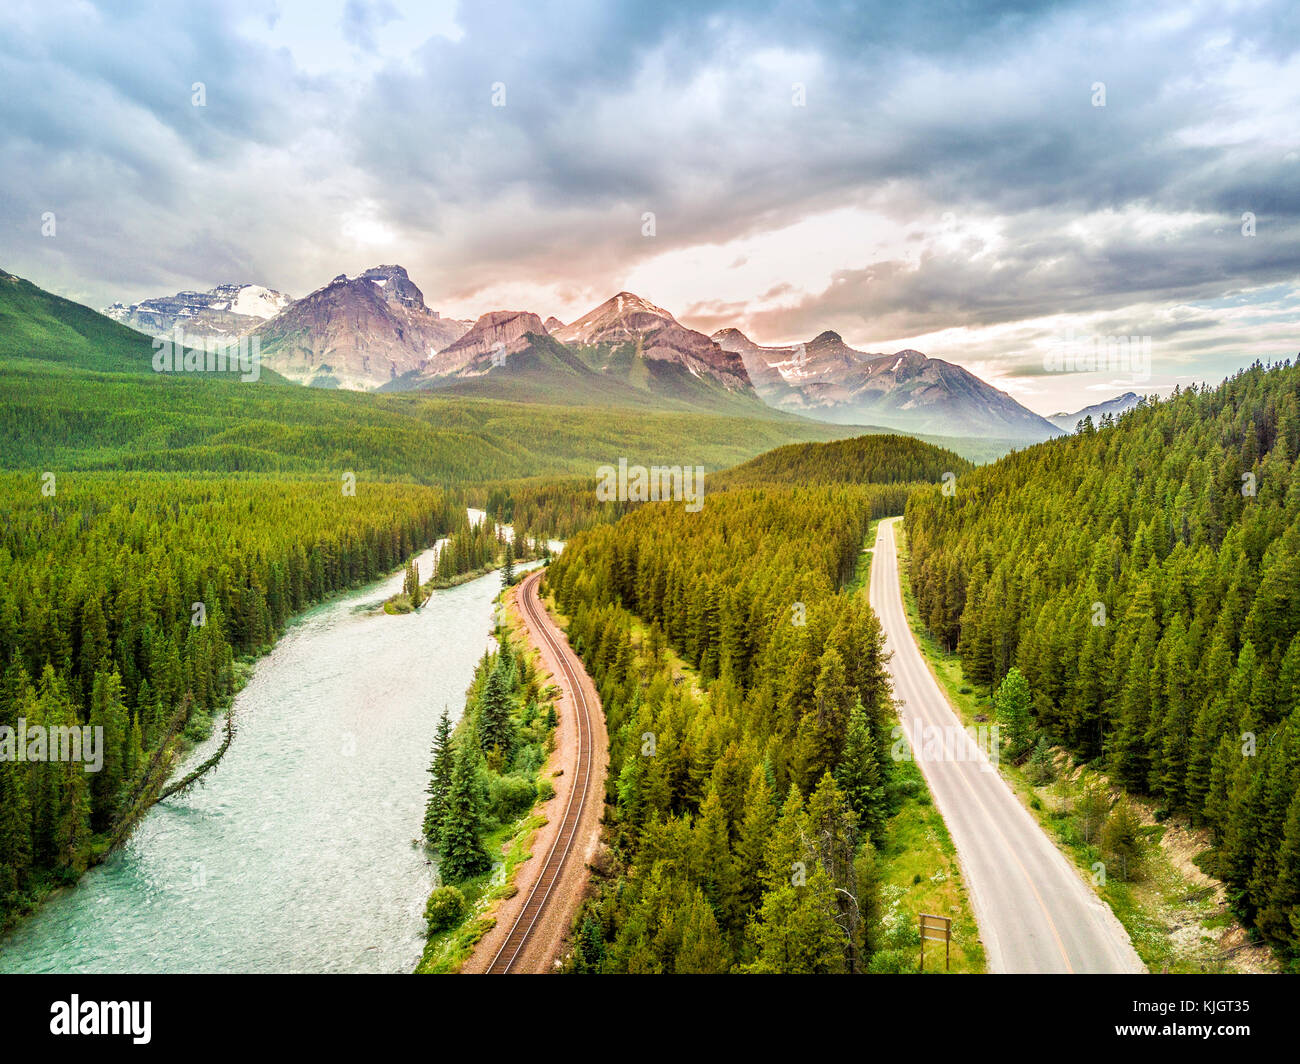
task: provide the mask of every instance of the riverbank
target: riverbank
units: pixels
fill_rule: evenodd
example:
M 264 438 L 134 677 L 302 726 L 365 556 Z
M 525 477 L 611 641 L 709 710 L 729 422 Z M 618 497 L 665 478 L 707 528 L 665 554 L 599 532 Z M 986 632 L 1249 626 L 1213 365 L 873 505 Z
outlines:
M 237 729 L 233 714 L 235 703 L 257 667 L 293 628 L 315 612 L 391 580 L 400 570 L 395 569 L 379 579 L 331 592 L 288 619 L 281 635 L 254 654 L 244 655 L 231 661 L 230 690 L 210 709 L 178 710 L 164 740 L 155 751 L 140 777 L 135 780 L 116 820 L 109 829 L 93 837 L 87 852 L 85 869 L 77 879 L 69 882 L 51 871 L 0 917 L 0 949 L 5 936 L 39 911 L 48 900 L 76 887 L 82 877 L 114 855 L 129 839 L 133 831 L 158 803 L 202 782 L 217 767 L 233 741 Z M 195 752 L 209 743 L 219 721 L 225 722 L 225 734 L 219 747 L 205 762 L 179 780 L 171 782 L 176 773 Z M 446 540 L 441 538 L 416 556 L 432 563 L 439 545 Z
M 500 572 L 508 563 L 512 565 L 525 565 L 544 560 L 545 554 L 530 552 L 522 557 L 508 557 L 503 553 L 491 564 L 450 576 L 434 576 L 420 585 L 421 605 L 432 591 L 449 589 L 493 573 Z M 421 608 L 412 604 L 409 595 L 404 591 L 391 597 L 382 604 L 382 612 L 392 615 L 406 614 Z M 440 541 L 439 549 L 444 541 Z
M 425 948 L 415 974 L 445 974 L 485 970 L 496 951 L 494 929 L 509 926 L 532 881 L 520 882 L 520 868 L 531 861 L 532 869 L 541 863 L 531 860 L 536 853 L 546 852 L 561 818 L 553 812 L 559 797 L 556 784 L 562 775 L 569 730 L 555 711 L 554 701 L 559 692 L 536 647 L 531 644 L 517 599 L 519 584 L 503 591 L 499 605 L 498 637 L 509 641 L 532 675 L 530 686 L 536 689 L 536 713 L 555 715 L 555 727 L 549 732 L 546 759 L 529 778 L 538 791 L 536 800 L 522 816 L 487 833 L 482 840 L 494 866 L 482 875 L 454 884 L 464 900 L 465 914 L 451 926 L 428 932 Z
M 210 711 L 192 711 L 181 725 L 175 738 L 164 745 L 147 771 L 144 785 L 111 833 L 111 842 L 90 866 L 102 860 L 126 839 L 135 825 L 158 802 L 200 784 L 208 773 L 217 767 L 232 743 L 235 735 L 234 704 L 251 677 L 258 662 L 271 653 L 277 643 L 271 642 L 259 654 L 245 656 L 232 663 L 231 692 Z M 194 751 L 210 740 L 218 719 L 225 720 L 225 736 L 217 751 L 176 783 L 168 782 Z M 375 584 L 389 580 L 398 570 L 394 570 L 379 580 L 334 592 L 289 619 L 281 637 L 311 613 Z M 425 554 L 434 555 L 445 540 L 440 539 L 417 555 L 417 560 Z
M 1066 750 L 1050 748 L 1050 765 L 1044 769 L 1051 778 L 1031 779 L 1030 763 L 1019 765 L 1000 758 L 999 771 L 1021 803 L 1042 826 L 1057 848 L 1075 865 L 1127 931 L 1137 953 L 1152 972 L 1276 972 L 1280 968 L 1266 947 L 1253 942 L 1229 910 L 1224 884 L 1205 875 L 1193 862 L 1194 854 L 1209 846 L 1204 834 L 1172 820 L 1157 824 L 1152 804 L 1137 796 L 1125 796 L 1141 818 L 1139 875 L 1105 875 L 1095 831 L 1078 822 L 1079 808 L 1092 788 L 1103 788 L 1108 798 L 1124 794 L 1102 772 L 1076 761 Z M 921 625 L 909 579 L 907 538 L 902 521 L 896 525 L 900 578 L 908 620 L 924 659 L 966 727 L 993 720 L 991 695 L 977 691 L 965 678 L 959 656 L 942 649 Z
M 109 858 L 127 840 L 134 829 L 159 800 L 176 768 L 209 739 L 219 717 L 229 721 L 234 702 L 252 674 L 256 658 L 247 657 L 236 660 L 232 665 L 231 693 L 220 700 L 212 712 L 194 711 L 174 729 L 175 734 L 159 748 L 119 818 L 109 831 L 94 838 L 88 853 L 85 874 Z M 64 892 L 75 890 L 78 882 L 61 882 L 52 874 L 25 895 L 20 903 L 8 911 L 0 921 L 0 948 L 7 934 L 41 909 L 48 900 Z
M 549 973 L 562 968 L 577 914 L 588 895 L 593 868 L 599 863 L 609 745 L 601 698 L 577 655 L 567 660 L 581 693 L 563 685 L 555 688 L 558 716 L 553 757 L 548 769 L 556 792 L 547 809 L 547 822 L 539 827 L 531 847 L 538 858 L 521 866 L 516 882 L 518 894 L 504 900 L 496 912 L 497 922 L 461 970 L 470 973 L 503 970 L 493 962 L 544 876 L 555 876 L 544 891 L 542 908 L 528 918 L 532 923 L 508 970 L 520 973 Z M 518 590 L 513 601 L 543 674 L 550 680 L 567 674 L 559 654 L 568 654 L 567 637 L 569 621 L 537 584 L 537 603 L 520 604 Z M 557 649 L 539 626 L 553 624 L 560 632 Z M 558 841 L 571 848 L 565 858 L 563 848 L 552 852 Z
M 424 945 L 423 909 L 436 871 L 417 841 L 428 777 L 427 745 L 411 736 L 431 736 L 443 705 L 458 706 L 493 629 L 492 612 L 500 581 L 489 578 L 440 592 L 416 614 L 398 618 L 373 615 L 374 607 L 401 586 L 403 570 L 304 612 L 253 670 L 234 707 L 239 733 L 217 770 L 200 786 L 153 806 L 126 839 L 74 888 L 58 891 L 0 942 L 0 972 L 411 972 Z M 189 756 L 191 767 L 210 755 L 222 738 L 215 733 Z

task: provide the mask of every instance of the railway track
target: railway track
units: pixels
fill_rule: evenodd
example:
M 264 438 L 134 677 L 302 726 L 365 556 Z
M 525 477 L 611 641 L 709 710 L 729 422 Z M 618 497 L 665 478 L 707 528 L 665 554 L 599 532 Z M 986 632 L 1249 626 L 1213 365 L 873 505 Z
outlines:
M 553 894 L 556 885 L 573 851 L 592 779 L 591 707 L 581 681 L 584 672 L 566 642 L 557 636 L 537 594 L 541 576 L 540 572 L 528 576 L 521 586 L 518 599 L 529 626 L 551 649 L 559 665 L 564 683 L 570 693 L 578 739 L 577 762 L 562 821 L 544 861 L 542 868 L 505 939 L 486 970 L 490 974 L 506 974 L 519 971 L 518 964 Z

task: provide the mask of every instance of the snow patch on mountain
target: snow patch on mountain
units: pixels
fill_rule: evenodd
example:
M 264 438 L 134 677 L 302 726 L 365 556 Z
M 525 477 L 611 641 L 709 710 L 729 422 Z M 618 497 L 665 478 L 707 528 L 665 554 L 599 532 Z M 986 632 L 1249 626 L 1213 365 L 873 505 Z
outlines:
M 161 336 L 170 334 L 178 323 L 196 339 L 201 337 L 236 338 L 250 332 L 263 322 L 272 318 L 292 302 L 292 298 L 286 294 L 252 283 L 221 284 L 208 291 L 183 291 L 171 296 L 153 297 L 134 304 L 114 303 L 103 311 L 106 316 L 150 335 Z

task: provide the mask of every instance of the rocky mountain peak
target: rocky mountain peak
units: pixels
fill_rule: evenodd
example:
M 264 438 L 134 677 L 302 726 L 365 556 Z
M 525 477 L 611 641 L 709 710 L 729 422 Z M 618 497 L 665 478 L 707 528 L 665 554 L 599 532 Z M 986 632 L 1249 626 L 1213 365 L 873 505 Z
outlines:
M 433 355 L 461 337 L 469 329 L 469 323 L 445 319 L 425 306 L 423 295 L 401 265 L 379 265 L 351 278 L 344 274 L 290 306 L 257 330 L 265 364 L 291 379 L 314 385 L 364 390 L 380 386 L 404 374 L 422 369 Z
M 739 350 L 759 347 L 742 332 L 738 328 L 728 327 L 717 331 L 711 335 L 711 339 L 728 350 Z
M 572 323 L 553 332 L 559 342 L 580 346 L 633 344 L 639 357 L 650 362 L 666 362 L 681 366 L 694 376 L 720 383 L 729 390 L 750 391 L 752 385 L 742 359 L 737 353 L 726 350 L 707 336 L 680 324 L 668 311 L 633 293 L 621 291 Z
M 358 282 L 369 282 L 381 291 L 385 300 L 390 303 L 397 304 L 414 309 L 427 309 L 422 292 L 410 279 L 405 268 L 399 265 L 381 265 L 364 270 L 354 281 Z
M 539 316 L 532 312 L 518 311 L 493 311 L 481 316 L 465 334 L 438 353 L 430 362 L 429 371 L 436 375 L 458 372 L 470 368 L 486 371 L 505 362 L 510 356 L 527 346 L 528 334 L 542 335 L 547 332 Z
M 634 293 L 621 291 L 605 304 L 613 303 L 617 313 L 624 313 L 632 311 L 646 311 L 667 318 L 673 317 L 669 312 Z
M 587 344 L 605 342 L 623 342 L 667 323 L 677 324 L 670 313 L 637 295 L 624 291 L 611 297 L 569 325 L 561 328 L 556 334 L 561 341 Z
M 226 283 L 206 291 L 183 291 L 170 296 L 153 297 L 131 305 L 115 303 L 102 311 L 106 316 L 147 334 L 155 336 L 171 335 L 178 324 L 190 337 L 234 339 L 250 332 L 292 303 L 292 297 L 260 285 L 248 283 Z

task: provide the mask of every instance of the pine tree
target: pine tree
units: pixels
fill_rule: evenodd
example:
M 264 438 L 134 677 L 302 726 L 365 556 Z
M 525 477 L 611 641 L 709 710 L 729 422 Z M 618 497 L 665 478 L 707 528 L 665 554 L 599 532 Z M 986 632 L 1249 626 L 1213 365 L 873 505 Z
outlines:
M 477 723 L 479 738 L 484 755 L 489 754 L 495 749 L 502 760 L 508 762 L 514 748 L 514 732 L 512 720 L 512 702 L 506 674 L 507 667 L 499 656 L 496 663 L 490 670 L 479 698 Z
M 1075 816 L 1077 826 L 1086 843 L 1092 843 L 1098 836 L 1109 815 L 1111 804 L 1110 798 L 1104 787 L 1097 783 L 1093 783 L 1086 786 L 1076 805 Z
M 477 876 L 491 868 L 492 862 L 481 841 L 483 813 L 476 783 L 477 757 L 470 743 L 461 742 L 457 747 L 441 832 L 439 871 L 443 881 L 455 883 Z
M 1026 767 L 1026 775 L 1032 784 L 1041 785 L 1050 782 L 1054 778 L 1055 772 L 1054 760 L 1051 747 L 1045 736 L 1040 736 L 1036 744 Z
M 807 832 L 805 820 L 803 799 L 797 787 L 791 783 L 786 800 L 765 847 L 763 881 L 769 892 L 795 879 L 806 881 L 810 863 L 806 845 Z
M 746 793 L 744 808 L 734 849 L 742 903 L 747 910 L 757 905 L 761 897 L 766 851 L 777 817 L 777 811 L 763 765 L 753 768 Z
M 512 586 L 515 580 L 515 565 L 513 541 L 507 541 L 505 549 L 505 558 L 502 573 L 502 586 L 506 588 Z
M 102 744 L 103 763 L 99 771 L 93 774 L 91 789 L 91 824 L 95 831 L 102 832 L 108 829 L 116 813 L 125 777 L 124 755 L 126 754 L 129 731 L 127 712 L 122 700 L 122 688 L 120 676 L 116 673 L 97 672 L 94 677 L 89 722 L 91 728 L 96 730 Z
M 845 971 L 842 930 L 835 920 L 836 909 L 831 885 L 821 866 L 816 866 L 803 887 L 787 883 L 765 895 L 761 911 L 750 927 L 749 938 L 755 959 L 747 970 L 757 973 L 788 974 L 837 974 Z
M 423 596 L 417 560 L 412 559 L 409 564 L 409 587 L 407 592 L 413 608 L 418 609 L 423 601 Z
M 729 951 L 712 908 L 697 888 L 693 893 L 683 921 L 681 942 L 676 953 L 674 971 L 679 974 L 723 974 L 730 970 Z
M 836 922 L 843 932 L 844 969 L 852 974 L 864 966 L 863 913 L 871 907 L 864 898 L 860 898 L 856 861 L 859 836 L 858 819 L 829 772 L 823 776 L 807 805 L 807 826 L 811 847 L 831 886 Z
M 9 760 L 0 760 L 0 912 L 4 911 L 7 899 L 15 897 L 25 885 L 32 862 L 32 849 L 30 827 L 31 812 L 27 794 L 24 766 Z
M 820 658 L 811 707 L 805 714 L 800 726 L 797 748 L 803 784 L 808 789 L 826 772 L 832 770 L 839 761 L 844 746 L 852 702 L 843 659 L 837 650 L 830 646 Z
M 590 916 L 584 919 L 575 947 L 573 961 L 573 971 L 578 974 L 592 974 L 601 973 L 606 951 L 600 924 Z
M 432 749 L 432 759 L 430 767 L 430 781 L 426 790 L 428 798 L 422 832 L 427 842 L 436 849 L 441 847 L 441 833 L 453 771 L 455 754 L 451 737 L 452 728 L 448 712 L 445 708 L 440 717 Z
M 725 928 L 740 930 L 742 908 L 740 878 L 729 849 L 728 829 L 721 801 L 716 790 L 712 790 L 701 805 L 699 817 L 695 826 L 695 846 L 700 863 L 701 877 L 705 896 Z
M 1294 944 L 1300 937 L 1300 794 L 1296 794 L 1289 806 L 1282 845 L 1278 855 L 1278 873 L 1267 904 L 1259 913 L 1258 927 L 1269 941 L 1295 954 Z
M 74 760 L 42 766 L 48 779 L 54 784 L 56 808 L 53 826 L 53 842 L 56 866 L 69 883 L 73 881 L 87 868 L 92 838 L 91 821 L 91 790 L 84 764 Z M 63 700 L 54 713 L 46 718 L 49 723 L 65 727 L 75 727 L 78 723 L 72 706 Z M 53 695 L 56 687 L 51 684 L 46 690 Z
M 834 777 L 864 829 L 877 844 L 883 842 L 887 817 L 886 796 L 881 765 L 875 740 L 860 699 L 853 708 L 842 758 L 834 773 Z
M 1121 798 L 1113 807 L 1101 831 L 1100 844 L 1102 851 L 1118 869 L 1122 879 L 1136 878 L 1140 873 L 1142 861 L 1142 852 L 1140 830 L 1141 824 L 1127 799 Z

